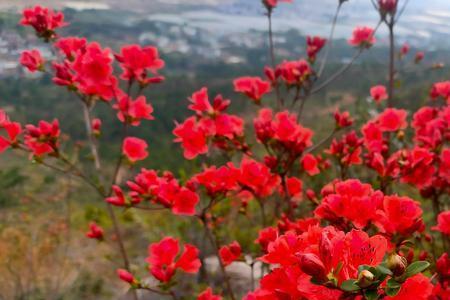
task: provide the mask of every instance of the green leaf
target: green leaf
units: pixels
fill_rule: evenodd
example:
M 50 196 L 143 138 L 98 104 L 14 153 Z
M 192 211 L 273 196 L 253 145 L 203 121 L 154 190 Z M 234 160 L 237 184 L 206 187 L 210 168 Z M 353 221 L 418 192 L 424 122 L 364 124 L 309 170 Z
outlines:
M 408 266 L 405 272 L 405 278 L 408 278 L 425 270 L 430 266 L 430 263 L 426 261 L 418 261 L 413 263 Z
M 379 266 L 378 265 L 376 269 L 382 274 L 387 275 L 393 276 L 391 275 L 393 275 L 392 271 L 387 268 L 387 267 L 380 265 Z
M 366 290 L 364 291 L 364 295 L 367 300 L 377 300 L 379 296 L 378 293 L 379 292 L 375 289 L 376 290 Z
M 388 280 L 387 283 L 387 287 L 390 288 L 397 288 L 401 287 L 401 283 L 398 282 L 394 279 L 392 278 Z
M 347 280 L 342 283 L 340 288 L 345 291 L 350 292 L 356 291 L 360 290 L 360 287 L 356 284 L 357 282 L 357 280 L 351 279 L 352 280 Z
M 392 288 L 388 287 L 385 290 L 386 294 L 391 297 L 396 296 L 399 292 L 401 288 L 401 287 Z

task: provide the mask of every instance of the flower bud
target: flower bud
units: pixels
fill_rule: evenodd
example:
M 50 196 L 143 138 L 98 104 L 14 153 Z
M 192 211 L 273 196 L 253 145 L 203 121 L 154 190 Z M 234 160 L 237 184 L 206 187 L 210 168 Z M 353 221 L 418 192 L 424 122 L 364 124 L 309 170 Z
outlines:
M 118 269 L 117 272 L 118 277 L 123 281 L 129 283 L 129 284 L 133 284 L 137 282 L 137 281 L 131 273 L 126 270 L 122 269 Z
M 398 2 L 397 0 L 379 0 L 378 3 L 382 14 L 390 14 L 392 15 L 396 13 Z
M 424 58 L 424 52 L 417 52 L 415 58 L 415 63 L 417 64 L 421 62 Z
M 367 270 L 363 270 L 359 273 L 358 278 L 358 286 L 362 287 L 363 288 L 370 286 L 372 284 L 375 277 L 374 274 Z
M 395 253 L 394 253 L 389 256 L 387 260 L 387 264 L 388 268 L 392 271 L 395 276 L 401 276 L 405 272 L 407 265 L 407 260 L 403 257 Z
M 324 264 L 322 262 L 317 255 L 310 253 L 304 253 L 306 254 L 301 254 L 299 255 L 300 267 L 303 272 L 313 277 L 313 278 L 322 279 L 326 278 L 326 272 Z
M 444 278 L 450 278 L 450 259 L 448 254 L 446 253 L 445 253 L 437 260 L 436 265 L 437 272 Z

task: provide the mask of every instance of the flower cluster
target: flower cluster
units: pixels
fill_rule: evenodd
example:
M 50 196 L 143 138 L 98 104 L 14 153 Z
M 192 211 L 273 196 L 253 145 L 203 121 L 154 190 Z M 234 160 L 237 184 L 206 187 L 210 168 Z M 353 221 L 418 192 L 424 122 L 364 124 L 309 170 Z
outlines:
M 204 154 L 208 152 L 208 142 L 210 141 L 218 148 L 227 151 L 239 150 L 240 151 L 247 152 L 247 147 L 243 142 L 243 129 L 244 121 L 238 116 L 225 113 L 224 111 L 228 108 L 230 101 L 222 98 L 221 95 L 216 96 L 211 104 L 208 95 L 207 88 L 203 88 L 199 91 L 194 93 L 190 99 L 191 104 L 188 108 L 196 113 L 196 115 L 188 118 L 182 123 L 177 125 L 173 132 L 176 137 L 175 142 L 180 142 L 184 150 L 184 157 L 191 160 L 200 154 Z
M 307 36 L 305 58 L 275 62 L 264 70 L 266 78 L 246 76 L 233 80 L 234 90 L 259 105 L 253 116 L 244 119 L 228 112 L 231 101 L 219 95 L 210 98 L 206 87 L 194 92 L 189 100 L 190 115 L 173 129 L 174 142 L 180 144 L 185 158 L 193 161 L 194 174 L 188 174 L 142 168 L 125 181 L 123 167 L 133 168 L 149 156 L 148 141 L 128 134 L 130 129 L 154 118 L 152 105 L 143 92 L 165 79 L 159 73 L 165 64 L 155 46 L 124 45 L 117 54 L 97 42 L 78 37 L 60 37 L 55 30 L 66 25 L 63 14 L 38 6 L 23 11 L 21 24 L 33 27 L 38 37 L 50 43 L 59 54 L 56 59 L 44 60 L 38 50 L 23 51 L 20 63 L 31 72 L 47 71 L 55 84 L 64 87 L 81 101 L 94 168 L 88 167 L 91 161 L 82 160 L 79 165 L 70 159 L 70 142 L 66 145 L 57 119 L 25 125 L 10 120 L 5 111 L 0 110 L 0 153 L 10 148 L 26 152 L 38 163 L 77 178 L 93 187 L 107 204 L 115 233 L 109 238 L 109 229 L 91 221 L 85 237 L 102 242 L 118 241 L 125 267 L 117 270 L 117 277 L 134 289 L 141 289 L 174 298 L 196 295 L 199 300 L 237 299 L 238 293 L 246 300 L 314 300 L 353 299 L 357 300 L 404 299 L 445 300 L 450 296 L 450 259 L 446 253 L 450 234 L 450 212 L 446 201 L 450 192 L 450 81 L 435 83 L 429 92 L 432 103 L 414 112 L 392 106 L 392 86 L 377 85 L 370 88 L 370 97 L 377 105 L 370 104 L 370 117 L 351 117 L 349 112 L 336 110 L 331 119 L 332 133 L 321 142 L 301 118 L 306 99 L 334 80 L 334 76 L 319 85 L 324 65 L 316 72 L 316 59 L 328 41 L 318 36 Z M 164 214 L 184 216 L 193 227 L 185 229 L 195 235 L 200 225 L 210 246 L 194 246 L 169 236 L 150 244 L 146 261 L 157 286 L 152 286 L 132 273 L 114 206 L 128 210 L 159 211 Z M 124 132 L 112 180 L 105 183 L 97 147 L 101 133 L 107 130 L 100 119 L 91 114 L 104 102 Z M 254 284 L 254 266 L 261 263 L 261 277 L 258 285 L 238 290 L 228 276 L 228 268 L 237 264 L 248 264 Z M 198 286 L 186 291 L 177 287 L 179 273 L 197 274 L 209 255 L 215 255 L 221 274 L 216 274 L 205 267 L 197 277 Z M 375 29 L 357 26 L 349 42 L 359 54 L 375 44 Z M 384 22 L 396 15 L 398 0 L 379 0 L 374 2 Z M 272 11 L 283 0 L 263 0 L 270 23 Z M 239 228 L 240 235 L 230 229 L 231 223 L 252 226 Z M 424 211 L 433 205 L 435 218 L 431 220 Z M 298 104 L 298 111 L 288 110 L 287 99 L 292 98 L 292 108 Z M 193 159 L 208 153 L 201 166 Z M 409 47 L 405 46 L 400 50 L 400 58 L 408 54 Z M 215 160 L 213 149 L 226 158 Z M 245 125 L 244 120 L 253 120 L 253 127 Z M 424 58 L 419 52 L 416 63 Z M 255 134 L 246 134 L 250 127 Z M 277 108 L 270 107 L 275 99 Z

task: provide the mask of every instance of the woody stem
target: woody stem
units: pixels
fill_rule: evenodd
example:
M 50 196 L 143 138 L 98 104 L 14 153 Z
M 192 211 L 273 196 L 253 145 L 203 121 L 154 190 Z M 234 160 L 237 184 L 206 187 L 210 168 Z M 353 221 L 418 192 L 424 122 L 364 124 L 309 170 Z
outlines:
M 92 133 L 91 122 L 91 116 L 89 107 L 87 103 L 83 102 L 84 119 L 92 154 L 93 155 L 95 168 L 100 177 L 101 171 L 101 161 L 98 152 L 97 146 Z M 117 218 L 111 204 L 107 203 L 107 210 L 111 220 L 113 224 L 113 228 L 116 238 L 119 249 L 123 260 L 124 266 L 126 270 L 130 271 L 130 265 L 129 260 L 124 244 Z M 134 289 L 132 293 L 134 299 L 137 300 L 138 298 L 137 294 Z M 114 182 L 117 176 L 118 170 L 116 170 L 114 176 Z M 111 195 L 111 190 L 108 194 Z
M 236 298 L 233 292 L 233 290 L 231 286 L 230 279 L 225 269 L 225 266 L 222 261 L 220 257 L 219 251 L 219 247 L 217 241 L 217 240 L 210 228 L 209 228 L 206 220 L 202 220 L 205 229 L 206 235 L 210 242 L 213 248 L 219 262 L 219 264 L 225 283 L 227 289 L 230 297 L 232 300 L 236 300 Z

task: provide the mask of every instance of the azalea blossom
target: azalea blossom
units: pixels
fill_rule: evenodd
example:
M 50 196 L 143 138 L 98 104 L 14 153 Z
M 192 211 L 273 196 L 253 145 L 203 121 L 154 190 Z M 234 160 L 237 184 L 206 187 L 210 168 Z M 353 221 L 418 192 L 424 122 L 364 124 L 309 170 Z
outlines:
M 245 94 L 246 96 L 255 101 L 255 103 L 260 103 L 262 96 L 268 93 L 271 89 L 271 85 L 269 82 L 265 81 L 258 77 L 242 77 L 234 80 L 234 88 L 236 92 L 240 92 Z
M 307 52 L 308 58 L 310 62 L 315 62 L 317 55 L 322 49 L 325 45 L 327 41 L 327 40 L 319 36 L 307 36 Z
M 130 162 L 134 162 L 145 159 L 148 155 L 147 147 L 148 147 L 146 141 L 135 137 L 126 137 L 123 143 L 122 150 L 123 153 L 127 158 Z
M 39 50 L 35 49 L 31 50 L 22 52 L 20 59 L 20 63 L 30 71 L 30 72 L 43 71 L 44 67 L 44 60 L 41 55 Z
M 376 41 L 375 37 L 374 36 L 374 31 L 372 28 L 368 27 L 356 27 L 353 32 L 352 38 L 348 41 L 349 44 L 356 47 L 365 48 L 370 48 Z
M 23 10 L 22 14 L 22 18 L 20 22 L 21 25 L 33 27 L 36 32 L 38 36 L 43 38 L 47 41 L 57 36 L 55 30 L 68 24 L 64 22 L 64 15 L 60 12 L 57 13 L 50 9 L 37 5 L 37 6 Z
M 26 125 L 26 129 L 24 138 L 25 140 L 24 142 L 28 149 L 32 152 L 34 156 L 42 156 L 46 154 L 52 154 L 58 151 L 59 143 L 60 130 L 59 125 L 59 121 L 55 119 L 52 123 L 44 121 L 39 121 L 38 126 L 32 125 Z
M 209 286 L 208 288 L 198 295 L 197 300 L 222 300 L 222 297 L 218 295 L 214 295 L 212 290 Z
M 442 233 L 446 235 L 450 236 L 450 209 L 449 211 L 445 211 L 439 214 L 437 219 L 438 225 L 431 228 L 434 230 L 440 231 Z
M 238 259 L 241 255 L 241 247 L 237 241 L 235 241 L 230 244 L 225 246 L 222 246 L 219 250 L 219 255 L 223 265 L 226 266 L 230 265 L 233 262 Z
M 383 101 L 388 99 L 388 96 L 387 91 L 385 86 L 381 85 L 378 85 L 371 88 L 370 91 L 371 98 L 378 104 L 382 102 Z
M 121 66 L 123 71 L 121 75 L 121 78 L 128 81 L 137 80 L 142 85 L 146 85 L 150 83 L 157 83 L 163 80 L 163 77 L 158 75 L 157 71 L 164 67 L 165 63 L 159 56 L 158 48 L 152 46 L 142 47 L 139 45 L 128 45 L 121 48 L 120 54 L 115 55 Z
M 89 226 L 89 230 L 86 234 L 87 237 L 92 239 L 103 240 L 104 234 L 104 230 L 94 222 L 91 222 Z
M 149 255 L 146 260 L 149 266 L 150 273 L 158 280 L 162 282 L 169 282 L 178 269 L 188 273 L 196 274 L 202 264 L 198 258 L 199 250 L 194 246 L 189 244 L 185 244 L 180 254 L 180 248 L 179 241 L 171 237 L 166 237 L 159 242 L 150 244 L 148 251 Z

